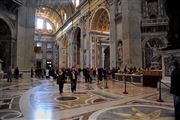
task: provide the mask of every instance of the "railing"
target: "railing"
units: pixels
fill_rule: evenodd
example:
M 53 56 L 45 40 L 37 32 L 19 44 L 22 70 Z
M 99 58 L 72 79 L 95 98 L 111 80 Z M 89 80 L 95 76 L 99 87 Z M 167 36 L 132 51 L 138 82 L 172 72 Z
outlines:
M 122 81 L 126 81 L 125 80 L 129 82 L 136 83 L 141 83 L 139 84 L 143 85 L 143 75 L 141 74 L 127 74 L 115 73 L 115 79 Z M 124 79 L 123 80 L 123 78 L 124 78 Z
M 142 20 L 142 25 L 148 25 L 161 24 L 168 24 L 168 19 L 166 18 L 161 18 L 159 19 L 146 19 Z

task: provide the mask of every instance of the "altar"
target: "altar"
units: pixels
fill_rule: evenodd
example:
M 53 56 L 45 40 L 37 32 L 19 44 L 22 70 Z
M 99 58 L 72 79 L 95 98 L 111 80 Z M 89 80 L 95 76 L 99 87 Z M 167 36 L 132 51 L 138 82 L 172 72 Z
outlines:
M 144 70 L 143 73 L 143 86 L 153 87 L 156 88 L 157 86 L 158 81 L 161 79 L 162 79 L 162 70 Z
M 162 76 L 162 71 L 160 70 L 145 70 L 144 69 L 143 74 L 127 74 L 119 73 L 115 73 L 115 79 L 120 81 L 124 81 L 126 80 L 127 82 L 136 83 L 140 83 L 141 86 L 145 86 L 152 87 L 156 88 L 157 86 L 157 84 L 160 78 L 161 80 Z
M 135 83 L 139 83 L 142 87 L 143 83 L 143 75 L 141 74 L 127 74 L 119 73 L 115 73 L 115 79 L 121 81 L 125 81 L 126 80 L 128 82 Z

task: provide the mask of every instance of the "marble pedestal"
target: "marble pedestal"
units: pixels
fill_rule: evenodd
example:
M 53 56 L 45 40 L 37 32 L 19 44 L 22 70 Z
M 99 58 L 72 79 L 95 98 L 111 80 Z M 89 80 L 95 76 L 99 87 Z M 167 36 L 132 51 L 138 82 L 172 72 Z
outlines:
M 161 51 L 162 59 L 162 67 L 163 73 L 162 71 L 163 80 L 162 78 L 163 82 L 168 83 L 170 83 L 170 78 L 172 70 L 174 69 L 173 62 L 176 60 L 180 61 L 180 49 L 172 49 L 174 50 L 169 50 Z

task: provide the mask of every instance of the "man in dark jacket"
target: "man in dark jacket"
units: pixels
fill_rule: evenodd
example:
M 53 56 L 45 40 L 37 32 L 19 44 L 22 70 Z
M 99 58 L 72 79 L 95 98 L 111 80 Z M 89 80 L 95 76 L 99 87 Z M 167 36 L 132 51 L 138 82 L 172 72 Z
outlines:
M 170 93 L 174 95 L 173 98 L 174 96 L 174 101 L 175 115 L 175 120 L 180 120 L 180 71 L 179 62 L 177 61 L 175 61 L 174 64 L 175 69 L 172 71 L 171 76 L 171 84 Z
M 70 76 L 71 84 L 71 88 L 72 94 L 75 90 L 76 92 L 77 80 L 77 76 L 78 74 L 75 69 L 76 68 L 72 68 Z

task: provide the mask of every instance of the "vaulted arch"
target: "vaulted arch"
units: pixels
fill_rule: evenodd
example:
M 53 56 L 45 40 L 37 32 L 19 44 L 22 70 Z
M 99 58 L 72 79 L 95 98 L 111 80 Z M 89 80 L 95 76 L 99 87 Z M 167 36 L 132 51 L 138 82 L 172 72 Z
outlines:
M 108 9 L 107 11 L 105 8 L 101 7 L 102 8 L 97 9 L 92 18 L 91 25 L 92 26 L 90 26 L 92 31 L 107 32 L 111 31 L 110 30 L 109 28 L 110 28 L 109 24 L 110 22 Z
M 13 47 L 11 43 L 12 41 L 11 31 L 10 28 L 6 22 L 2 19 L 0 19 L 0 27 L 1 25 L 0 34 L 0 58 L 3 62 L 2 64 L 2 68 L 5 72 L 12 64 L 11 60 L 12 58 L 12 49 Z

